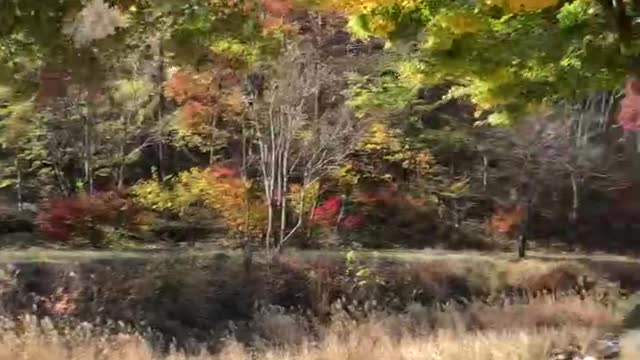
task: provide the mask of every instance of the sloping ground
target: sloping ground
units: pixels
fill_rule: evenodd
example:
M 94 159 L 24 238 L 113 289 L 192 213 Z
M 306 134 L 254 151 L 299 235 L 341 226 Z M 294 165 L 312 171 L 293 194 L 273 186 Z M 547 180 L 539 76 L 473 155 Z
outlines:
M 123 323 L 143 332 L 148 328 L 185 346 L 191 342 L 202 343 L 215 337 L 214 348 L 222 346 L 219 339 L 229 332 L 231 321 L 234 336 L 241 343 L 251 343 L 257 334 L 264 336 L 281 331 L 260 328 L 265 322 L 274 326 L 290 323 L 290 317 L 302 321 L 310 339 L 318 336 L 313 327 L 335 321 L 337 315 L 363 320 L 376 313 L 402 314 L 412 321 L 424 317 L 425 322 L 436 328 L 451 326 L 462 331 L 535 331 L 539 329 L 588 328 L 600 333 L 635 326 L 633 309 L 640 301 L 629 295 L 640 290 L 640 263 L 630 258 L 601 255 L 586 256 L 531 253 L 531 259 L 517 262 L 511 253 L 452 252 L 434 250 L 416 251 L 359 251 L 348 256 L 341 252 L 292 251 L 270 261 L 256 253 L 253 265 L 247 266 L 240 252 L 227 252 L 205 247 L 186 249 L 150 249 L 135 251 L 77 251 L 37 248 L 0 252 L 0 315 L 12 317 L 31 312 L 66 322 L 106 319 Z M 531 299 L 545 291 L 555 293 L 557 300 Z M 270 320 L 261 319 L 270 305 L 283 310 L 268 310 Z M 576 297 L 580 292 L 587 300 Z M 622 318 L 631 313 L 623 323 Z
M 222 249 L 206 243 L 187 246 L 175 246 L 171 247 L 159 245 L 142 247 L 132 250 L 112 250 L 72 249 L 32 246 L 25 249 L 7 248 L 0 250 L 0 263 L 31 261 L 62 262 L 90 261 L 96 259 L 142 259 L 172 257 L 209 257 L 219 254 L 226 254 L 230 256 L 240 256 L 241 252 Z M 388 259 L 402 261 L 420 261 L 440 259 L 445 260 L 457 260 L 469 258 L 493 260 L 515 260 L 517 254 L 510 252 L 455 251 L 432 249 L 423 250 L 355 250 L 358 256 L 367 259 Z M 640 259 L 634 257 L 601 253 L 584 254 L 576 253 L 560 253 L 536 251 L 530 251 L 527 258 L 531 260 L 552 261 L 575 261 L 596 266 L 637 266 L 640 270 Z M 297 257 L 311 259 L 321 257 L 343 258 L 346 251 L 316 250 L 286 250 L 285 254 Z

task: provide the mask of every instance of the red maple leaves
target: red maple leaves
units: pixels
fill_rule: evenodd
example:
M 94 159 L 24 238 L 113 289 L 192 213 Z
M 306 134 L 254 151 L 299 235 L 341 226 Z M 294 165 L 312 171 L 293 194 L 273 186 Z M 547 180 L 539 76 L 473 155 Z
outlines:
M 490 229 L 498 233 L 505 234 L 510 232 L 520 225 L 523 219 L 525 214 L 524 209 L 520 206 L 513 207 L 504 209 L 500 208 L 493 214 L 490 220 Z
M 319 206 L 315 208 L 313 215 L 313 223 L 317 225 L 322 225 L 326 226 L 335 225 L 338 219 L 339 214 L 342 207 L 342 198 L 339 196 L 335 196 L 328 199 Z
M 36 218 L 36 223 L 40 231 L 49 238 L 59 241 L 66 242 L 78 238 L 87 238 L 91 236 L 98 235 L 100 226 L 122 226 L 134 228 L 143 223 L 143 211 L 122 194 L 115 192 L 104 192 L 92 195 L 85 194 L 53 200 L 46 204 Z

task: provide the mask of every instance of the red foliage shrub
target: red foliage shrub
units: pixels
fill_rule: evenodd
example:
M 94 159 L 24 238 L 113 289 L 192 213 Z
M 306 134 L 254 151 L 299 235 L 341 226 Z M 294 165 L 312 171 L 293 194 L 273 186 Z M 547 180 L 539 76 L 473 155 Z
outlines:
M 323 225 L 327 226 L 329 225 L 336 224 L 340 211 L 342 207 L 342 198 L 339 196 L 335 196 L 328 199 L 321 205 L 315 208 L 312 220 L 314 224 L 319 225 Z
M 349 214 L 345 214 L 339 219 L 341 209 L 343 208 L 342 198 L 338 196 L 335 196 L 328 199 L 321 205 L 315 208 L 313 213 L 312 224 L 319 226 L 324 226 L 328 227 L 337 225 L 346 230 L 354 230 L 360 228 L 365 224 L 367 216 L 365 211 Z
M 341 222 L 341 226 L 346 229 L 351 230 L 358 228 L 359 228 L 365 224 L 366 216 L 362 213 L 352 215 L 348 215 L 343 218 Z
M 208 106 L 205 105 L 200 102 L 192 100 L 188 100 L 181 109 L 180 115 L 181 124 L 184 128 L 188 129 L 195 128 L 202 122 L 202 119 L 206 119 L 212 113 L 212 109 Z
M 620 105 L 620 111 L 618 115 L 618 123 L 627 131 L 640 131 L 640 81 L 636 80 L 628 80 L 626 86 L 626 94 Z
M 277 16 L 282 17 L 289 15 L 293 9 L 293 5 L 291 1 L 287 0 L 263 0 L 262 5 L 265 11 L 269 14 L 273 16 Z
M 145 223 L 143 210 L 138 207 L 121 193 L 113 192 L 103 192 L 92 196 L 84 194 L 71 197 L 56 199 L 43 206 L 36 219 L 37 228 L 50 239 L 67 242 L 77 239 L 86 239 L 96 246 L 105 239 L 100 226 L 109 226 L 134 231 Z
M 216 166 L 217 167 L 212 167 L 210 170 L 210 174 L 215 177 L 230 177 L 235 178 L 240 176 L 240 174 L 238 170 L 233 168 L 228 167 Z
M 490 220 L 490 226 L 491 230 L 502 234 L 506 234 L 510 232 L 518 226 L 521 222 L 524 216 L 524 210 L 521 206 L 517 206 L 512 208 L 506 209 L 498 209 L 492 216 Z

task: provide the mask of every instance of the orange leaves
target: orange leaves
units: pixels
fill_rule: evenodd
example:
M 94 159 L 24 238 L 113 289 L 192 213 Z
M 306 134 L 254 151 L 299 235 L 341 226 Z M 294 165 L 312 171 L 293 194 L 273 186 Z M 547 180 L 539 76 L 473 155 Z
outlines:
M 205 100 L 213 95 L 212 92 L 212 85 L 213 79 L 207 74 L 195 74 L 191 72 L 181 70 L 174 73 L 165 85 L 165 94 L 166 96 L 175 100 L 179 103 L 183 103 L 189 99 Z
M 261 23 L 262 29 L 265 34 L 272 34 L 280 32 L 294 32 L 296 26 L 293 22 L 288 20 L 288 19 L 295 9 L 294 4 L 292 0 L 262 0 L 262 8 L 265 13 Z
M 203 201 L 207 207 L 217 212 L 223 219 L 228 232 L 231 234 L 240 234 L 244 231 L 254 235 L 259 235 L 263 232 L 266 216 L 266 208 L 261 199 L 252 197 L 250 191 L 250 183 L 241 177 L 239 171 L 234 168 L 215 166 L 204 172 L 204 175 L 209 188 L 202 193 Z
M 237 178 L 241 175 L 240 174 L 238 170 L 233 168 L 216 166 L 217 167 L 213 167 L 209 170 L 209 174 L 215 178 Z
M 176 174 L 173 179 L 163 186 L 159 185 L 156 180 L 150 180 L 139 183 L 133 187 L 132 192 L 139 203 L 158 212 L 167 212 L 182 218 L 201 219 L 216 218 L 223 223 L 228 234 L 233 236 L 248 234 L 256 237 L 260 237 L 265 227 L 266 217 L 266 205 L 263 198 L 253 191 L 251 182 L 241 176 L 237 168 L 225 166 L 214 166 L 207 168 L 195 168 Z
M 279 17 L 275 17 L 267 16 L 262 22 L 263 30 L 266 32 L 270 32 L 279 29 L 283 27 L 285 22 L 283 18 Z
M 165 84 L 164 92 L 167 97 L 176 101 L 181 107 L 179 111 L 180 128 L 193 130 L 203 126 L 211 126 L 211 117 L 220 112 L 226 112 L 237 113 L 241 111 L 243 105 L 240 92 L 239 79 L 232 70 L 222 68 L 200 73 L 183 70 L 176 71 Z M 210 133 L 210 129 L 205 132 Z
M 500 6 L 506 10 L 514 13 L 526 11 L 536 11 L 541 10 L 557 5 L 559 2 L 559 0 L 487 0 L 486 2 L 491 5 L 496 5 Z
M 498 209 L 492 216 L 490 220 L 490 227 L 493 231 L 504 234 L 508 233 L 516 228 L 522 221 L 525 215 L 524 210 L 520 205 L 515 207 L 506 209 Z
M 626 89 L 626 93 L 624 99 L 621 101 L 619 114 L 617 119 L 619 124 L 627 131 L 640 131 L 640 81 L 635 79 L 627 80 Z
M 193 100 L 189 100 L 180 108 L 180 124 L 182 128 L 189 129 L 195 129 L 200 126 L 203 122 L 207 122 L 207 119 L 212 115 L 212 111 L 211 107 L 206 106 L 199 102 Z
M 276 17 L 284 17 L 288 15 L 292 12 L 294 7 L 292 1 L 288 0 L 262 0 L 262 5 L 265 11 L 270 15 Z

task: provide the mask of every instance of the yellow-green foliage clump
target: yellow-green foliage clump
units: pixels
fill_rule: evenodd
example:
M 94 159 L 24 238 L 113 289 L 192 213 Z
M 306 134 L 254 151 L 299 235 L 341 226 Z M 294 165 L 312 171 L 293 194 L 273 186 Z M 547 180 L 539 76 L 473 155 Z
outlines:
M 161 184 L 154 179 L 138 183 L 132 188 L 132 192 L 140 203 L 147 207 L 156 211 L 176 214 L 182 217 L 196 216 L 203 217 L 202 210 L 206 210 L 204 217 L 217 217 L 222 220 L 229 234 L 236 235 L 247 233 L 253 235 L 259 235 L 263 231 L 266 217 L 266 207 L 261 198 L 252 192 L 251 183 L 242 177 L 233 169 L 221 167 L 204 168 L 194 168 L 180 173 L 166 184 Z

